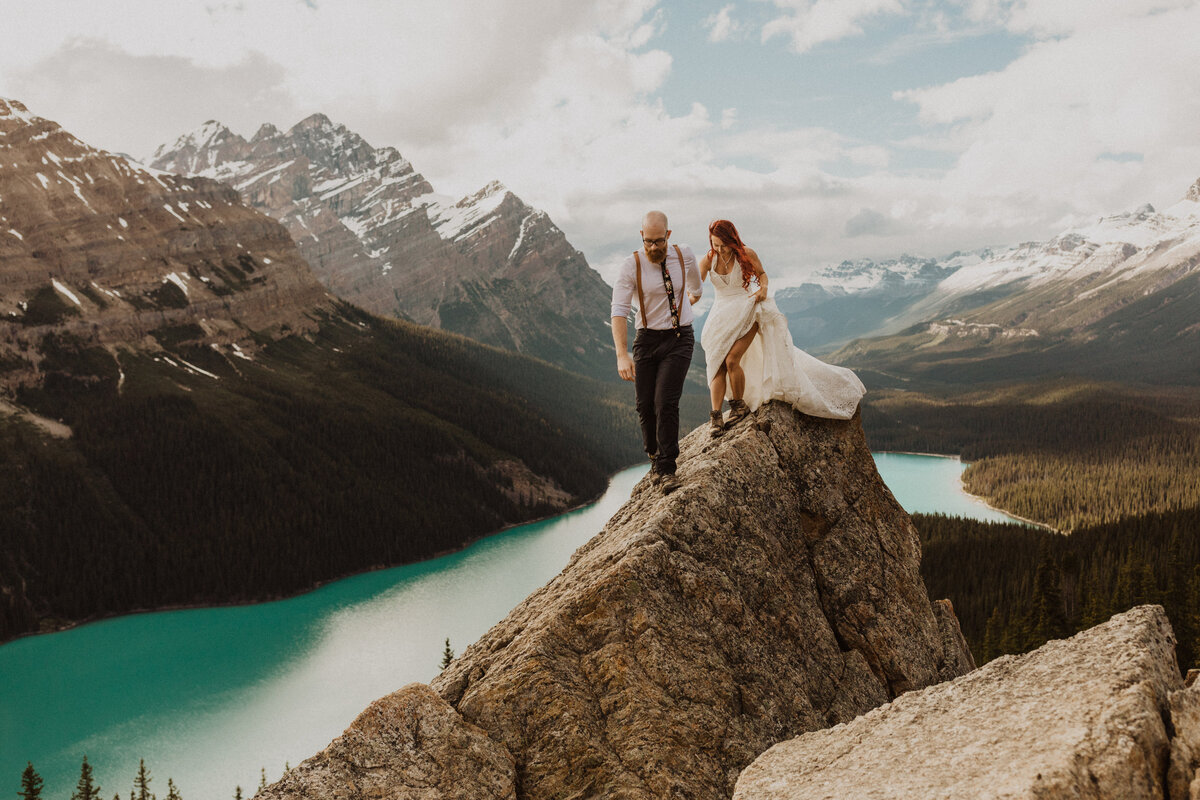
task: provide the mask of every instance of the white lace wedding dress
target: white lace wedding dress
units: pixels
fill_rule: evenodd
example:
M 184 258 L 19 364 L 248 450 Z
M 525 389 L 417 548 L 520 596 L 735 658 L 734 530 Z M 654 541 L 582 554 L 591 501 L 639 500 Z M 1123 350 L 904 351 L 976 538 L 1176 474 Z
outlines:
M 865 391 L 863 384 L 851 370 L 823 362 L 794 346 L 786 318 L 771 298 L 755 304 L 752 293 L 743 288 L 740 268 L 735 267 L 727 276 L 710 270 L 709 274 L 714 290 L 714 302 L 704 322 L 701 340 L 707 363 L 707 378 L 710 385 L 731 346 L 757 321 L 760 329 L 740 362 L 747 381 L 743 398 L 752 411 L 769 400 L 783 400 L 803 413 L 818 417 L 847 419 L 853 416 Z M 727 383 L 726 398 L 731 397 Z

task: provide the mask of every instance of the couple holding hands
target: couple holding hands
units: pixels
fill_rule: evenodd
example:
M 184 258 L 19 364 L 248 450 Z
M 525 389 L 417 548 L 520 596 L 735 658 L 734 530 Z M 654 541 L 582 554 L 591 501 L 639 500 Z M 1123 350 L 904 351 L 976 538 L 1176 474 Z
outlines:
M 613 289 L 611 313 L 619 376 L 635 383 L 636 403 L 645 449 L 652 461 L 652 480 L 667 494 L 681 485 L 675 475 L 679 446 L 679 400 L 694 348 L 692 305 L 702 296 L 704 278 L 711 280 L 715 299 L 703 326 L 702 341 L 712 404 L 710 432 L 717 437 L 769 400 L 784 400 L 805 414 L 845 420 L 853 416 L 865 389 L 853 371 L 824 363 L 794 346 L 785 318 L 767 294 L 768 279 L 757 253 L 742 242 L 734 224 L 720 219 L 709 224 L 709 250 L 698 263 L 687 245 L 671 245 L 667 216 L 652 210 L 643 219 L 641 233 L 643 248 L 625 259 Z M 637 310 L 632 358 L 627 350 L 626 320 L 632 307 Z M 727 418 L 721 411 L 726 397 L 731 407 Z

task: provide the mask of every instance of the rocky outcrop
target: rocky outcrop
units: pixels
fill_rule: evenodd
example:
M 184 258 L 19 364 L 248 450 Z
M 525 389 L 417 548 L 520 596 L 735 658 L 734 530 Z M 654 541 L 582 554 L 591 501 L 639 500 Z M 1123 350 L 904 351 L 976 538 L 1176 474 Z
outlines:
M 467 722 L 481 728 L 513 757 L 518 798 L 728 798 L 738 775 L 757 755 L 778 741 L 847 721 L 899 694 L 957 676 L 973 665 L 948 606 L 935 612 L 919 575 L 919 542 L 914 528 L 877 473 L 858 421 L 816 420 L 773 402 L 717 441 L 700 428 L 684 440 L 679 472 L 683 487 L 667 496 L 643 480 L 625 505 L 552 582 L 529 597 L 445 670 L 432 686 Z M 397 772 L 389 785 L 404 786 L 408 778 Z M 302 796 L 276 791 L 274 797 Z
M 1195 770 L 1200 740 L 1200 691 L 1183 688 L 1174 653 L 1175 638 L 1161 606 L 1141 606 L 1067 640 L 1053 641 L 1027 655 L 1002 657 L 959 679 L 906 695 L 851 722 L 775 745 L 745 770 L 737 784 L 735 800 L 795 800 L 842 797 L 899 798 L 1093 798 L 1097 800 L 1125 800 L 1198 797 Z
M 374 148 L 353 132 L 317 113 L 285 132 L 264 125 L 249 142 L 214 121 L 156 151 L 150 162 L 157 168 L 218 179 L 241 192 L 248 202 L 284 223 L 321 280 L 336 294 L 374 313 L 405 318 L 541 358 L 582 373 L 612 377 L 611 335 L 606 325 L 610 289 L 544 212 L 531 208 L 497 182 L 462 200 L 435 194 L 425 178 L 393 148 Z
M 413 683 L 371 704 L 330 747 L 286 773 L 280 781 L 255 796 L 263 800 L 279 798 L 310 798 L 314 800 L 341 800 L 388 797 L 398 800 L 425 800 L 448 797 L 477 800 L 515 800 L 513 757 L 480 729 L 466 722 L 427 685 Z
M 334 300 L 304 262 L 286 230 L 270 218 L 242 204 L 238 193 L 213 180 L 180 177 L 142 168 L 120 156 L 88 146 L 51 121 L 37 117 L 17 101 L 0 99 L 0 387 L 36 381 L 42 356 L 40 345 L 47 335 L 66 336 L 103 346 L 132 345 L 154 350 L 153 331 L 192 325 L 188 337 L 233 356 L 255 350 L 255 337 L 315 329 L 314 314 L 332 308 Z

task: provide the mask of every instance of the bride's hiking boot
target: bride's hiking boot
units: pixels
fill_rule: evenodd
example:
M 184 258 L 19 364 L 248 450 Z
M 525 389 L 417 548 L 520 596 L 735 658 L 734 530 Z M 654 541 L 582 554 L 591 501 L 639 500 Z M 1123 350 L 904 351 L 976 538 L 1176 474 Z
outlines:
M 716 438 L 722 435 L 725 431 L 725 424 L 723 418 L 722 411 L 710 411 L 710 434 L 712 438 Z
M 730 414 L 726 426 L 727 428 L 733 426 L 738 422 L 746 417 L 750 414 L 750 410 L 746 403 L 741 399 L 730 399 Z

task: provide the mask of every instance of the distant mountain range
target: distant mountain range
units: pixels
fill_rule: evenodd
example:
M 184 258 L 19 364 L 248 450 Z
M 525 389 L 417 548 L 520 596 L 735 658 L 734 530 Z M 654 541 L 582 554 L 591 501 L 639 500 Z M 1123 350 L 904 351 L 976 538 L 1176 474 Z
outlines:
M 1160 213 L 1149 205 L 1066 231 L 1048 241 L 952 255 L 942 259 L 844 262 L 819 274 L 815 282 L 778 292 L 777 302 L 789 317 L 797 345 L 821 352 L 843 345 L 831 358 L 871 373 L 876 383 L 903 385 L 910 377 L 948 383 L 1038 378 L 1068 374 L 1133 382 L 1200 384 L 1200 184 L 1198 180 L 1178 203 Z
M 525 356 L 408 322 L 381 319 L 337 298 L 316 278 L 283 225 L 244 204 L 236 191 L 214 180 L 168 174 L 91 147 L 14 101 L 0 99 L 0 577 L 0 637 L 72 620 L 170 604 L 219 603 L 276 597 L 352 571 L 430 557 L 506 525 L 561 511 L 601 492 L 611 471 L 640 458 L 635 423 L 625 387 L 602 383 Z
M 795 344 L 804 349 L 822 353 L 861 336 L 891 332 L 904 326 L 906 312 L 936 289 L 939 283 L 964 265 L 977 262 L 991 253 L 985 250 L 977 253 L 956 253 L 941 259 L 920 259 L 909 256 L 878 262 L 867 259 L 848 261 L 821 271 L 810 281 L 799 286 L 781 289 L 775 295 L 776 303 L 788 318 Z
M 157 169 L 215 179 L 239 191 L 247 203 L 283 222 L 321 281 L 335 294 L 372 312 L 456 332 L 490 344 L 534 356 L 587 375 L 615 380 L 611 336 L 606 320 L 611 290 L 544 212 L 532 208 L 495 181 L 462 200 L 436 194 L 426 179 L 392 147 L 374 148 L 354 132 L 316 113 L 285 132 L 266 124 L 248 141 L 215 121 L 158 148 L 148 162 Z

